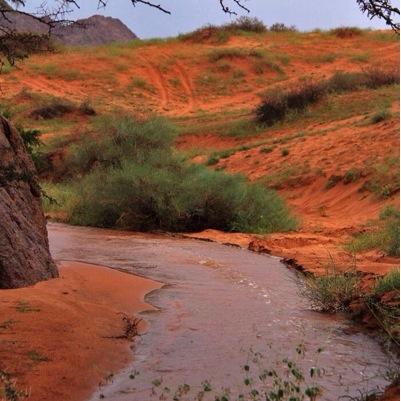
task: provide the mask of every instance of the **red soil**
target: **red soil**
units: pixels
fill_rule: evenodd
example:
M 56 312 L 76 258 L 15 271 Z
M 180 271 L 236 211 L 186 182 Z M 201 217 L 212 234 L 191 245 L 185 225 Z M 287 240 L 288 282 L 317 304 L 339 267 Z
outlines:
M 124 367 L 133 358 L 129 348 L 133 345 L 128 340 L 112 338 L 124 334 L 124 325 L 120 314 L 125 313 L 131 316 L 141 311 L 153 308 L 144 302 L 145 294 L 161 287 L 161 283 L 98 266 L 75 262 L 62 262 L 60 266 L 60 278 L 39 283 L 33 287 L 0 291 L 0 369 L 6 369 L 13 378 L 17 378 L 16 387 L 21 390 L 28 390 L 30 394 L 29 401 L 77 401 L 87 399 L 98 384 L 104 381 L 106 377 Z M 146 325 L 142 324 L 143 331 Z

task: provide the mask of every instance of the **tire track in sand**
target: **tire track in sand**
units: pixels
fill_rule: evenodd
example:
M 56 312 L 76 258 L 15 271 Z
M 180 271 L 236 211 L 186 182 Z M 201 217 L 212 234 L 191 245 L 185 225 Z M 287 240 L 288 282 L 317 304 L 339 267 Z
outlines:
M 175 62 L 176 71 L 181 79 L 180 80 L 185 91 L 188 99 L 187 102 L 187 106 L 184 112 L 191 112 L 195 110 L 198 106 L 198 104 L 194 93 L 195 93 L 191 79 L 186 71 L 184 65 L 183 67 L 182 63 L 177 60 Z
M 169 94 L 168 89 L 163 78 L 163 76 L 159 68 L 146 58 L 147 57 L 142 56 L 141 58 L 148 67 L 148 75 L 150 79 L 155 86 L 159 93 L 161 98 L 159 104 L 161 108 L 166 109 L 170 102 L 170 98 Z

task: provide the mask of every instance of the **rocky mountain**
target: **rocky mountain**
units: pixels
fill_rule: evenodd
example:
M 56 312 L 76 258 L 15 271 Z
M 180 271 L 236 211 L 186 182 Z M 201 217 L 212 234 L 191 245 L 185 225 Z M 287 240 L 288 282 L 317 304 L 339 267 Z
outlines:
M 0 116 L 0 289 L 21 287 L 33 284 L 39 281 L 58 276 L 57 268 L 52 259 L 49 250 L 45 218 L 41 206 L 41 193 L 33 163 L 25 148 L 23 141 L 16 129 L 12 127 L 6 119 Z
M 57 27 L 53 33 L 55 39 L 65 44 L 72 45 L 99 45 L 114 42 L 126 42 L 138 38 L 129 28 L 118 19 L 99 15 L 95 15 L 85 19 L 81 19 L 70 25 Z
M 116 42 L 126 42 L 138 38 L 129 28 L 118 19 L 99 15 L 95 15 L 88 18 L 78 20 L 71 24 L 65 25 L 60 25 L 53 29 L 52 34 L 54 40 L 68 45 L 98 45 Z M 25 14 L 12 13 L 7 15 L 7 19 L 0 16 L 0 27 L 11 29 L 23 33 L 37 33 L 42 34 L 48 32 L 48 26 Z

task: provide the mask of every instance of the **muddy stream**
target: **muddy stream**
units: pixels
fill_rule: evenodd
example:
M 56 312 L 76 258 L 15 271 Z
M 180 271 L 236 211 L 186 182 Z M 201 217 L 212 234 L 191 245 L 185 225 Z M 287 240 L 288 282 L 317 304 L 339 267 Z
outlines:
M 136 340 L 133 363 L 92 396 L 92 400 L 98 400 L 101 394 L 109 401 L 149 401 L 152 380 L 163 378 L 163 383 L 171 387 L 186 383 L 195 386 L 208 379 L 218 387 L 229 387 L 235 391 L 244 378 L 242 367 L 247 362 L 250 348 L 263 352 L 271 362 L 293 355 L 298 344 L 303 341 L 307 350 L 314 351 L 321 347 L 325 350 L 319 356 L 318 364 L 326 373 L 318 381 L 324 390 L 323 400 L 336 400 L 345 395 L 355 396 L 364 391 L 381 388 L 387 384 L 383 374 L 388 365 L 386 356 L 376 341 L 361 332 L 341 316 L 331 316 L 312 311 L 307 300 L 300 295 L 295 274 L 287 268 L 276 258 L 233 247 L 197 240 L 78 227 L 52 223 L 48 225 L 51 251 L 56 260 L 73 260 L 108 266 L 133 273 L 165 283 L 165 287 L 148 295 L 146 301 L 160 309 L 156 312 L 142 314 L 150 324 L 149 331 Z M 311 351 L 300 364 L 313 365 L 316 353 Z M 134 380 L 129 375 L 139 371 Z

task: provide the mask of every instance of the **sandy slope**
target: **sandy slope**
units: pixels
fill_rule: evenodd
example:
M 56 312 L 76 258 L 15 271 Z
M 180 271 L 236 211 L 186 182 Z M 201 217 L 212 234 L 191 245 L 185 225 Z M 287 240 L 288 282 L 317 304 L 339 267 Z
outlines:
M 96 386 L 128 363 L 132 357 L 130 350 L 131 341 L 111 337 L 123 335 L 124 329 L 121 312 L 131 316 L 143 310 L 153 308 L 143 300 L 146 293 L 161 287 L 161 283 L 98 266 L 75 262 L 62 262 L 60 266 L 60 278 L 40 283 L 32 287 L 0 291 L 0 370 L 5 369 L 17 380 L 16 387 L 21 390 L 28 390 L 31 401 L 77 401 L 87 399 Z M 146 328 L 143 322 L 142 331 Z

